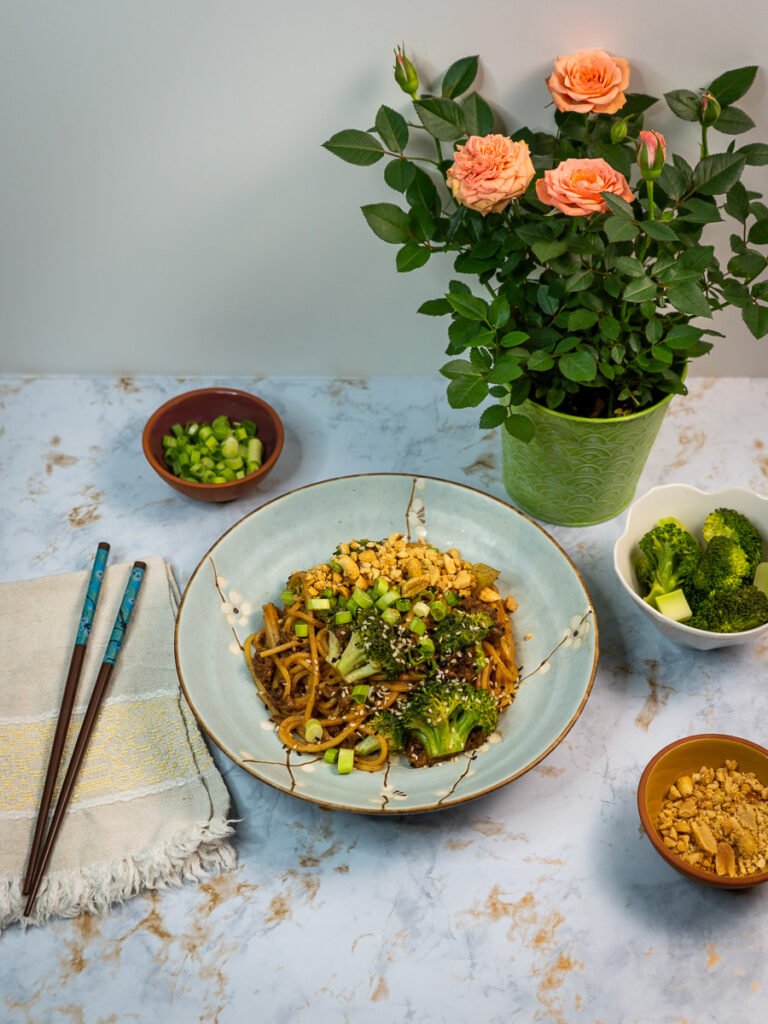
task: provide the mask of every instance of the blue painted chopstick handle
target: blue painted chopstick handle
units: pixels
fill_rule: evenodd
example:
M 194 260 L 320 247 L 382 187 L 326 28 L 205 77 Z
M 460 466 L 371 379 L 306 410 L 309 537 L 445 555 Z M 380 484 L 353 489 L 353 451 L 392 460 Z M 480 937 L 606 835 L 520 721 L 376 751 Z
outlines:
M 138 595 L 146 570 L 146 565 L 142 562 L 136 562 L 133 566 L 124 593 L 122 601 L 104 657 L 103 662 L 114 666 L 121 648 L 124 638 Z
M 92 569 L 77 633 L 76 645 L 87 646 L 92 626 L 95 610 L 104 576 L 106 564 L 109 554 L 109 545 L 105 543 L 100 543 L 97 550 Z

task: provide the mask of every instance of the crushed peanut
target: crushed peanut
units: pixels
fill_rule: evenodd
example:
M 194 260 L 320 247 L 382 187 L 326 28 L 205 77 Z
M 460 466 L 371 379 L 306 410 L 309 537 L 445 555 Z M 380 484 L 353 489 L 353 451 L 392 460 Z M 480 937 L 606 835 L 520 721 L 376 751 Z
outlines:
M 329 588 L 334 593 L 347 593 L 353 588 L 366 589 L 381 576 L 392 586 L 399 587 L 404 597 L 412 597 L 429 587 L 444 592 L 453 591 L 460 597 L 467 597 L 475 587 L 477 582 L 472 564 L 463 559 L 455 547 L 445 554 L 421 540 L 409 543 L 403 535 L 395 533 L 380 542 L 364 542 L 352 541 L 340 544 L 337 553 L 332 559 L 309 570 L 305 577 L 309 595 L 314 597 Z M 490 588 L 485 598 L 480 594 L 481 601 L 499 600 L 498 594 L 492 598 Z
M 704 766 L 697 772 L 680 777 L 670 788 L 661 808 L 656 824 L 665 846 L 687 863 L 720 876 L 743 877 L 764 871 L 768 862 L 768 789 L 750 772 L 740 772 L 736 761 L 727 760 L 723 766 L 716 769 Z

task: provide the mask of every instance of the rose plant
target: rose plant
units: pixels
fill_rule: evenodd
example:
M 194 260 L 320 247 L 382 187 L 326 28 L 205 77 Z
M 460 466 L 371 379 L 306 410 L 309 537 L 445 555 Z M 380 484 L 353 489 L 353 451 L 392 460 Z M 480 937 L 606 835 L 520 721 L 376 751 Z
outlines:
M 476 55 L 457 60 L 442 77 L 439 93 L 422 92 L 414 65 L 398 47 L 394 79 L 411 98 L 415 119 L 383 104 L 370 131 L 341 130 L 323 145 L 351 164 L 370 165 L 388 157 L 383 176 L 405 205 L 381 201 L 361 208 L 375 235 L 399 247 L 395 262 L 399 272 L 413 271 L 438 253 L 454 253 L 454 272 L 476 278 L 479 288 L 454 278 L 444 296 L 423 303 L 420 313 L 450 317 L 448 361 L 440 370 L 448 380 L 448 400 L 453 407 L 477 406 L 492 398 L 480 417 L 481 428 L 504 426 L 513 437 L 529 441 L 534 429 L 523 408 L 526 400 L 580 417 L 616 417 L 646 409 L 670 394 L 683 393 L 686 364 L 712 347 L 707 337 L 723 335 L 697 322 L 726 306 L 738 307 L 750 332 L 759 339 L 768 333 L 768 283 L 765 279 L 768 208 L 741 180 L 745 167 L 768 164 L 768 145 L 754 142 L 738 147 L 735 137 L 755 126 L 748 114 L 735 105 L 752 85 L 758 68 L 745 67 L 723 73 L 702 90 L 675 89 L 664 96 L 675 116 L 700 126 L 699 157 L 693 166 L 679 153 L 670 154 L 662 133 L 643 125 L 657 99 L 629 91 L 630 68 L 626 60 L 597 49 L 558 57 L 546 82 L 555 107 L 553 132 L 520 127 L 508 135 L 496 131 L 496 117 L 487 102 L 471 89 L 479 67 Z M 704 237 L 710 225 L 731 220 L 730 250 L 722 257 Z M 710 152 L 712 132 L 731 139 L 721 152 Z

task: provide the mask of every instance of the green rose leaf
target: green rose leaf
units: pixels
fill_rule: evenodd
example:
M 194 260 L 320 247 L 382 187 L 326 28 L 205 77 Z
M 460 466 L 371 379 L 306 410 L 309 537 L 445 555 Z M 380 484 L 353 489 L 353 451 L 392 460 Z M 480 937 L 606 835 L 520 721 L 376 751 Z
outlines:
M 477 406 L 484 401 L 488 393 L 488 388 L 485 382 L 478 376 L 473 377 L 462 376 L 451 381 L 447 388 L 447 395 L 449 403 L 452 408 L 464 408 Z
M 695 270 L 700 272 L 704 270 L 711 264 L 714 254 L 714 246 L 696 246 L 685 251 L 680 258 L 680 265 L 685 268 Z
M 411 165 L 414 171 L 413 183 L 408 186 L 405 197 L 412 206 L 423 205 L 435 215 L 439 215 L 440 207 L 440 199 L 436 188 L 430 177 L 420 168 Z
M 377 112 L 375 120 L 375 127 L 386 147 L 391 150 L 402 151 L 408 143 L 409 131 L 407 123 L 402 115 L 386 105 L 382 105 Z
M 768 219 L 762 219 L 754 223 L 751 227 L 748 234 L 748 242 L 755 244 L 768 244 Z
M 750 280 L 758 276 L 765 268 L 768 262 L 761 254 L 750 249 L 747 253 L 735 256 L 728 262 L 728 270 L 732 275 Z
M 701 338 L 702 334 L 701 329 L 695 328 L 689 325 L 675 325 L 669 332 L 664 339 L 664 343 L 667 348 L 677 351 L 683 351 L 687 349 Z
M 691 198 L 684 203 L 682 207 L 684 213 L 677 219 L 696 224 L 714 223 L 722 220 L 716 205 L 701 199 Z
M 667 292 L 668 301 L 678 310 L 686 315 L 711 317 L 711 309 L 704 293 L 694 281 L 689 281 L 670 286 Z
M 372 231 L 381 239 L 391 244 L 402 244 L 410 239 L 410 227 L 408 215 L 396 205 L 387 203 L 378 203 L 364 206 L 361 209 Z
M 695 122 L 698 118 L 700 107 L 700 99 L 696 92 L 689 90 L 679 89 L 664 94 L 664 98 L 674 114 L 683 120 Z
M 397 158 L 389 162 L 384 169 L 384 178 L 386 183 L 396 191 L 404 194 L 414 181 L 416 171 L 412 163 L 405 159 Z
M 755 303 L 751 303 L 742 310 L 742 317 L 744 322 L 754 337 L 759 339 L 768 334 L 768 306 Z
M 616 194 L 609 192 L 601 192 L 602 197 L 612 213 L 621 218 L 631 219 L 635 216 L 631 205 L 625 200 Z
M 566 279 L 564 283 L 567 292 L 575 293 L 590 288 L 594 280 L 594 274 L 590 271 L 586 269 L 580 269 Z
M 418 308 L 417 312 L 429 316 L 441 316 L 446 315 L 452 312 L 452 308 L 449 302 L 443 298 L 427 300 Z
M 668 163 L 663 168 L 658 180 L 659 187 L 672 199 L 677 200 L 681 198 L 685 191 L 687 182 L 684 174 L 677 168 L 673 165 Z
M 535 428 L 531 420 L 526 416 L 519 414 L 510 414 L 505 421 L 504 426 L 508 433 L 519 440 L 526 443 L 530 442 L 533 437 L 535 432 Z
M 594 381 L 597 371 L 597 364 L 594 358 L 590 353 L 582 351 L 563 354 L 558 361 L 559 372 L 567 379 L 578 383 Z
M 474 377 L 480 377 L 480 372 L 470 361 L 463 359 L 455 359 L 448 362 L 441 367 L 439 371 L 442 375 L 450 379 L 456 379 L 467 376 Z
M 668 224 L 660 221 L 642 221 L 639 225 L 642 231 L 649 237 L 657 241 L 677 241 L 677 235 Z
M 467 319 L 477 321 L 483 321 L 487 320 L 489 312 L 488 304 L 484 300 L 469 293 L 456 293 L 452 292 L 446 297 L 454 310 Z
M 645 275 L 645 269 L 641 261 L 635 257 L 623 256 L 618 256 L 615 260 L 616 269 L 627 276 L 636 277 L 641 277 Z
M 435 138 L 444 141 L 453 141 L 462 137 L 465 133 L 464 115 L 461 107 L 451 99 L 435 97 L 425 97 L 413 102 L 418 116 L 426 130 Z
M 523 375 L 523 370 L 520 359 L 516 353 L 510 352 L 504 354 L 496 360 L 495 364 L 492 369 L 488 372 L 487 377 L 490 384 L 504 384 L 517 379 Z
M 611 216 L 604 223 L 604 231 L 610 242 L 615 242 L 628 241 L 634 239 L 638 233 L 638 228 L 632 221 L 616 216 Z
M 499 329 L 503 328 L 508 323 L 511 313 L 510 304 L 507 298 L 503 295 L 497 295 L 495 299 L 491 302 L 489 317 L 490 322 L 493 327 Z
M 567 329 L 570 331 L 589 329 L 597 323 L 598 319 L 598 313 L 585 309 L 578 309 L 569 313 L 567 321 Z
M 740 148 L 737 152 L 738 155 L 744 156 L 747 164 L 751 166 L 763 166 L 768 164 L 768 144 L 762 143 L 751 143 Z
M 443 79 L 442 86 L 442 97 L 451 98 L 462 94 L 471 86 L 477 74 L 478 66 L 478 56 L 468 56 L 460 59 L 450 66 Z
M 741 182 L 737 182 L 728 192 L 725 207 L 726 212 L 740 223 L 745 224 L 750 212 L 750 203 L 748 194 L 746 188 Z
M 335 134 L 328 140 L 321 145 L 329 151 L 349 163 L 363 166 L 374 164 L 383 157 L 384 152 L 380 143 L 374 136 L 366 132 L 351 129 L 341 131 Z
M 426 241 L 434 237 L 436 226 L 435 222 L 427 208 L 420 205 L 416 205 L 412 207 L 409 218 L 411 229 L 415 236 L 421 241 Z
M 724 73 L 716 78 L 711 84 L 708 91 L 713 95 L 723 107 L 732 104 L 745 95 L 753 83 L 758 69 L 758 66 L 745 66 Z
M 568 242 L 557 240 L 541 240 L 533 243 L 531 248 L 538 259 L 542 262 L 547 262 L 555 259 L 568 251 Z
M 719 195 L 725 193 L 738 181 L 745 164 L 745 157 L 735 153 L 730 154 L 724 153 L 706 157 L 699 162 L 694 170 L 693 182 L 695 190 L 705 195 Z
M 621 118 L 633 116 L 642 113 L 658 102 L 658 98 L 649 95 L 638 93 L 626 93 L 626 103 L 621 107 Z
M 408 241 L 398 252 L 396 258 L 396 264 L 398 272 L 409 272 L 422 266 L 428 261 L 430 254 L 429 249 L 415 241 Z
M 447 354 L 452 355 L 458 354 L 473 344 L 474 337 L 479 333 L 480 325 L 478 322 L 459 317 L 451 322 L 448 329 L 448 335 L 450 340 L 450 344 L 446 350 Z
M 476 93 L 471 93 L 464 101 L 462 107 L 464 115 L 465 126 L 467 135 L 484 136 L 492 133 L 494 125 L 494 115 L 489 105 Z
M 739 108 L 731 106 L 727 106 L 722 108 L 720 115 L 717 120 L 712 126 L 715 130 L 724 134 L 733 135 L 738 135 L 750 130 L 755 127 L 755 123 L 752 118 Z
M 509 348 L 516 347 L 525 343 L 530 337 L 526 332 L 518 331 L 511 331 L 501 336 L 500 343 L 502 347 Z
M 498 405 L 492 405 L 484 410 L 480 418 L 479 423 L 480 429 L 492 429 L 501 425 L 505 420 L 507 416 L 507 410 L 504 406 Z
M 629 282 L 622 293 L 622 297 L 625 301 L 636 302 L 640 302 L 655 298 L 657 286 L 650 278 L 645 276 L 635 278 Z
M 544 351 L 534 351 L 528 359 L 527 366 L 530 371 L 537 372 L 545 372 L 551 369 L 555 365 L 555 361 L 551 355 Z

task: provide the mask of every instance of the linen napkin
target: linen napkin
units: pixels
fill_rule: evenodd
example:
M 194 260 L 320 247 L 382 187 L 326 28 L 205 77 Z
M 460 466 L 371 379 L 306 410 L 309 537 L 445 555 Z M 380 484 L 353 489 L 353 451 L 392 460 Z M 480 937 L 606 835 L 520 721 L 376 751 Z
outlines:
M 179 687 L 173 652 L 173 634 L 179 594 L 169 565 L 158 557 L 150 558 L 133 617 L 30 920 L 37 924 L 54 915 L 72 917 L 84 912 L 102 913 L 112 904 L 146 889 L 203 878 L 235 867 L 236 856 L 230 842 L 229 795 Z M 21 918 L 25 900 L 20 893 L 63 690 L 90 571 L 0 585 L 0 929 Z M 112 629 L 131 566 L 127 563 L 107 568 L 96 612 L 60 772 L 62 778 Z

